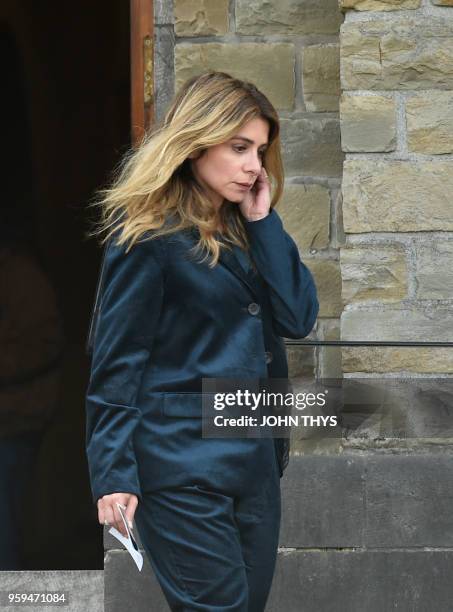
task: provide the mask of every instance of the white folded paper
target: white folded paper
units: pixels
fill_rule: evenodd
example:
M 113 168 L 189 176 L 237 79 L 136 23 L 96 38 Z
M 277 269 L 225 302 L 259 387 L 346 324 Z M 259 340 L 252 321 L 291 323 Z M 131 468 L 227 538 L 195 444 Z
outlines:
M 130 529 L 125 515 L 124 511 L 127 507 L 117 502 L 116 503 L 118 508 L 127 532 L 128 538 L 122 535 L 116 528 L 112 527 L 110 528 L 109 533 L 119 540 L 123 544 L 127 550 L 131 555 L 140 572 L 142 570 L 143 562 L 143 557 L 139 550 L 135 540 Z

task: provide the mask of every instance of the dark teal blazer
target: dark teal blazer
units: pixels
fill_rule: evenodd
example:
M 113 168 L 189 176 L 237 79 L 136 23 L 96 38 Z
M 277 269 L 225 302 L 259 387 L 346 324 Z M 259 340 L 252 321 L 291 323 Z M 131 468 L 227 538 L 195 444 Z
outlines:
M 106 249 L 99 283 L 100 295 L 90 333 L 92 352 L 91 371 L 86 397 L 86 447 L 93 499 L 115 492 L 141 493 L 166 487 L 197 483 L 237 492 L 257 477 L 257 470 L 268 469 L 270 444 L 276 453 L 281 476 L 288 460 L 288 439 L 210 439 L 201 437 L 201 378 L 288 378 L 288 369 L 283 338 L 303 338 L 312 330 L 319 309 L 314 281 L 308 268 L 302 263 L 295 243 L 284 230 L 277 212 L 273 208 L 268 216 L 258 221 L 244 222 L 250 243 L 250 254 L 257 269 L 247 271 L 232 251 L 222 249 L 219 263 L 212 269 L 188 252 L 198 241 L 197 230 L 187 230 L 140 242 L 128 252 L 110 241 Z

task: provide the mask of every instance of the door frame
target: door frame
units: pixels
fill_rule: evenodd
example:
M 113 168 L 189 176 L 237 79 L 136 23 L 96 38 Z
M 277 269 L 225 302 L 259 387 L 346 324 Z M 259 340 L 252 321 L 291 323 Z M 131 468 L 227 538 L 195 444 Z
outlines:
M 132 146 L 137 147 L 142 140 L 146 132 L 154 122 L 154 4 L 153 0 L 130 0 L 130 33 L 131 89 L 130 93 L 131 99 L 131 138 Z

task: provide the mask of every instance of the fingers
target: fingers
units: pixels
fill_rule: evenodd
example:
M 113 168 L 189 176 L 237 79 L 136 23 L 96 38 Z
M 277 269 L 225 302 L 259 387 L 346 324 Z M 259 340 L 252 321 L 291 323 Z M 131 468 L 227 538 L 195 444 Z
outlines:
M 114 507 L 114 523 L 113 525 L 123 536 L 128 537 L 128 533 L 123 520 L 120 512 L 115 502 Z
M 114 521 L 113 510 L 107 502 L 107 497 L 109 496 L 105 496 L 101 498 L 97 501 L 98 509 L 98 520 L 100 524 L 105 525 L 109 525 Z
M 112 526 L 114 524 L 115 520 L 114 514 L 112 506 L 105 504 L 104 507 L 105 508 L 104 513 L 104 519 L 103 524 L 106 525 Z
M 128 521 L 128 524 L 131 529 L 133 528 L 133 521 L 136 509 L 138 505 L 138 500 L 137 496 L 133 495 L 132 495 L 129 500 L 127 506 L 125 514 Z
M 125 493 L 114 493 L 112 494 L 106 495 L 99 499 L 97 503 L 98 507 L 98 520 L 100 524 L 115 527 L 124 537 L 128 536 L 126 528 L 119 509 L 117 503 L 121 504 L 123 507 L 123 511 L 126 507 L 125 513 L 130 529 L 138 502 L 138 499 L 136 495 Z

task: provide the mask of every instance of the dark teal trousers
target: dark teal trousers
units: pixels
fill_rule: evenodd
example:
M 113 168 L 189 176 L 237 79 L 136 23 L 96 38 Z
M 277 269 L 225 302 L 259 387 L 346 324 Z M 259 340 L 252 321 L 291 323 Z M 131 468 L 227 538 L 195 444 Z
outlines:
M 280 482 L 277 460 L 273 470 L 269 471 L 239 495 L 198 484 L 165 489 L 144 494 L 135 514 L 135 522 L 143 546 L 172 612 L 263 612 L 271 586 L 277 554 L 281 513 Z

